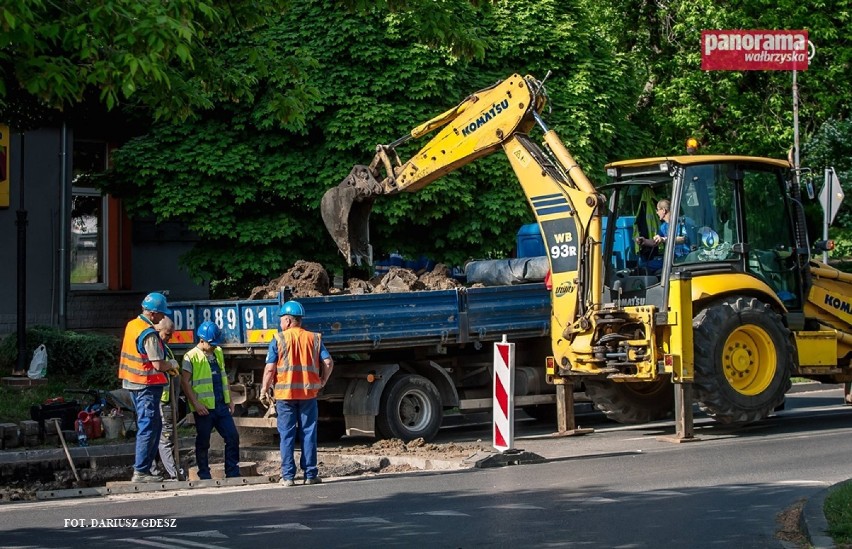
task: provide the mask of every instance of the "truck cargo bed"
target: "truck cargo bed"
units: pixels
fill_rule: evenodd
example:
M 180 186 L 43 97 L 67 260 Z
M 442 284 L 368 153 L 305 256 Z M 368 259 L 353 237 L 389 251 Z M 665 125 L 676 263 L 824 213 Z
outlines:
M 299 298 L 306 311 L 303 324 L 307 329 L 321 333 L 330 352 L 353 352 L 500 340 L 505 333 L 511 339 L 546 336 L 549 332 L 550 312 L 550 296 L 543 283 L 521 285 L 432 291 L 354 295 L 342 294 L 310 298 Z M 195 330 L 202 321 L 212 320 L 221 328 L 223 339 L 222 348 L 226 353 L 235 354 L 258 352 L 267 346 L 277 330 L 279 320 L 278 311 L 283 298 L 273 300 L 175 302 L 171 305 L 176 330 L 170 345 L 177 351 L 195 344 Z

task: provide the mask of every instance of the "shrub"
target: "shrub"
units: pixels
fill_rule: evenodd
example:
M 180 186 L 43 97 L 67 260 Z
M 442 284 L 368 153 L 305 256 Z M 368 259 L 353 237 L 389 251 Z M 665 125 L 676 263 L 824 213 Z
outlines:
M 107 335 L 88 333 L 84 334 L 42 326 L 33 326 L 27 330 L 26 343 L 27 368 L 35 350 L 42 342 L 46 346 L 48 357 L 47 374 L 61 374 L 79 378 L 86 387 L 106 389 L 118 388 L 120 384 L 117 377 L 120 342 L 115 338 Z M 0 368 L 6 371 L 14 369 L 17 361 L 17 334 L 13 333 L 4 338 L 0 344 Z

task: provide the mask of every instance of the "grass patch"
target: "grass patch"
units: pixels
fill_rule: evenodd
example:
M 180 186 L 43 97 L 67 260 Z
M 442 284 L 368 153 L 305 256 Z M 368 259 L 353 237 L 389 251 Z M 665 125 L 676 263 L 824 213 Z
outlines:
M 852 483 L 846 483 L 836 489 L 831 491 L 825 501 L 824 507 L 824 511 L 829 527 L 829 533 L 837 545 L 845 545 L 852 544 Z
M 61 397 L 66 401 L 76 400 L 80 401 L 80 395 L 64 393 L 65 389 L 73 389 L 80 388 L 80 380 L 78 376 L 56 374 L 48 376 L 47 383 L 43 385 L 21 389 L 17 389 L 4 386 L 0 386 L 0 423 L 17 422 L 31 419 L 30 412 L 30 406 L 42 404 L 50 398 Z

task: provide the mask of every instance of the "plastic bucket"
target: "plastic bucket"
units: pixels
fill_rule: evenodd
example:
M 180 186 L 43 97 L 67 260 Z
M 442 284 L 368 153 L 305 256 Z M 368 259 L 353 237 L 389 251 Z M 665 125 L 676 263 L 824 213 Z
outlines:
M 105 437 L 108 439 L 116 439 L 121 436 L 124 429 L 124 423 L 123 418 L 117 417 L 105 417 L 101 418 L 105 433 Z

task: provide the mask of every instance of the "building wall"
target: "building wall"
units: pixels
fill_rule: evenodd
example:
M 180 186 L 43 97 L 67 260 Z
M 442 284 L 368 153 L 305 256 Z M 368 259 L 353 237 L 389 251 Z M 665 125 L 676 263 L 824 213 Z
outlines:
M 145 292 L 123 291 L 112 292 L 94 291 L 73 291 L 69 293 L 66 328 L 78 332 L 98 332 L 121 337 L 125 326 L 129 320 L 140 314 L 141 310 L 141 303 L 146 294 Z
M 177 224 L 156 225 L 151 220 L 131 223 L 132 238 L 124 246 L 130 246 L 129 265 L 122 264 L 121 268 L 129 271 L 130 284 L 106 289 L 88 289 L 83 286 L 70 287 L 68 268 L 65 269 L 65 284 L 60 284 L 60 261 L 62 254 L 70 256 L 70 232 L 66 231 L 69 241 L 62 246 L 60 227 L 63 209 L 70 211 L 73 146 L 73 131 L 66 132 L 66 155 L 62 154 L 62 131 L 56 127 L 25 132 L 23 170 L 21 166 L 21 139 L 19 133 L 12 133 L 10 152 L 11 164 L 10 208 L 0 210 L 0 336 L 17 331 L 18 291 L 18 265 L 16 212 L 20 207 L 23 171 L 23 208 L 27 211 L 25 273 L 26 326 L 41 325 L 64 327 L 76 331 L 93 331 L 120 334 L 127 321 L 140 312 L 141 299 L 150 291 L 167 291 L 171 300 L 206 299 L 209 295 L 208 286 L 194 282 L 178 265 L 179 257 L 188 251 L 197 239 Z M 61 164 L 63 157 L 67 163 L 63 182 Z M 68 189 L 63 204 L 62 185 Z M 60 315 L 63 303 L 65 316 Z
M 59 233 L 58 228 L 61 186 L 60 181 L 60 131 L 55 128 L 27 132 L 24 141 L 23 186 L 21 182 L 21 141 L 19 133 L 12 133 L 10 152 L 10 209 L 0 209 L 0 306 L 0 334 L 16 330 L 18 302 L 18 241 L 17 211 L 21 209 L 22 191 L 23 187 L 23 210 L 27 212 L 25 273 L 27 325 L 55 325 L 59 302 L 58 289 Z

